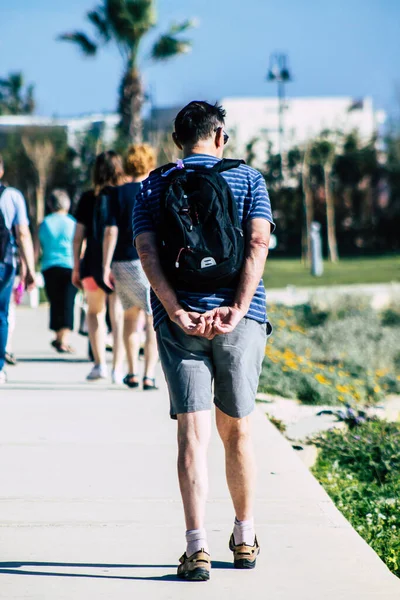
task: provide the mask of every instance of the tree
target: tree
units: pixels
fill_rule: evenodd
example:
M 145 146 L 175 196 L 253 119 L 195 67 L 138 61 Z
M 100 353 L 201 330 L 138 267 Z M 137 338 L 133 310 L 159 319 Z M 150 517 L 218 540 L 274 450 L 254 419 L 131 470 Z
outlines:
M 335 264 L 338 260 L 338 256 L 335 219 L 335 198 L 332 186 L 332 173 L 335 160 L 337 139 L 331 142 L 328 138 L 329 133 L 327 131 L 321 139 L 315 141 L 311 151 L 311 158 L 315 164 L 319 164 L 322 168 L 324 177 L 324 181 L 326 212 L 327 234 L 329 259 Z
M 100 47 L 110 43 L 115 44 L 121 55 L 124 66 L 123 76 L 119 87 L 119 103 L 118 108 L 121 119 L 119 129 L 120 137 L 124 143 L 131 142 L 136 143 L 142 141 L 142 117 L 141 113 L 144 101 L 143 85 L 139 67 L 140 50 L 145 36 L 157 23 L 155 0 L 102 0 L 102 4 L 97 7 L 86 15 L 95 32 L 95 38 L 89 37 L 86 33 L 78 31 L 62 34 L 58 39 L 71 42 L 78 46 L 86 56 L 94 56 Z M 191 48 L 191 42 L 181 37 L 194 23 L 188 20 L 181 23 L 172 25 L 168 31 L 160 36 L 154 44 L 151 51 L 151 58 L 156 61 L 163 61 L 180 54 L 187 53 Z
M 308 143 L 304 153 L 302 167 L 302 176 L 305 222 L 305 234 L 302 235 L 302 258 L 306 260 L 308 264 L 311 264 L 311 226 L 314 216 L 314 202 L 313 193 L 310 182 L 311 150 L 311 143 Z
M 36 227 L 43 221 L 45 213 L 45 197 L 48 179 L 49 179 L 51 166 L 55 155 L 55 149 L 53 143 L 48 139 L 41 141 L 33 141 L 26 137 L 22 137 L 22 143 L 26 153 L 34 166 L 37 175 L 36 196 Z
M 31 84 L 25 87 L 22 72 L 17 72 L 15 73 L 10 73 L 6 79 L 0 79 L 0 115 L 9 115 L 32 114 L 35 108 L 34 93 L 34 86 Z

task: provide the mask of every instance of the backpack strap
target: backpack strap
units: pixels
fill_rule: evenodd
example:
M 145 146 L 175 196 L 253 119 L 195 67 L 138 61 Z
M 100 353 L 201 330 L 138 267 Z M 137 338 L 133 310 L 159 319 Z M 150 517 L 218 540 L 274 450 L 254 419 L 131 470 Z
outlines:
M 176 163 L 169 163 L 157 168 L 150 173 L 150 176 L 154 174 L 162 175 L 164 174 L 173 168 L 177 166 Z
M 212 167 L 212 169 L 211 170 L 218 173 L 222 173 L 223 172 L 234 168 L 238 168 L 241 164 L 246 164 L 244 160 L 236 159 L 223 159 L 219 161 Z

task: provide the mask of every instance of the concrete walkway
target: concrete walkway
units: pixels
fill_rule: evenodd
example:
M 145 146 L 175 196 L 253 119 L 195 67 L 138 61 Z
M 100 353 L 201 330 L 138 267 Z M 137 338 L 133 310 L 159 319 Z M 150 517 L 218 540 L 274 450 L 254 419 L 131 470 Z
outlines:
M 225 485 L 221 444 L 214 433 L 210 453 L 210 500 L 206 517 L 214 565 L 210 583 L 182 583 L 175 578 L 177 560 L 184 548 L 184 525 L 175 469 L 176 453 L 175 443 L 176 425 L 169 420 L 165 384 L 158 393 L 137 392 L 105 384 L 86 384 L 89 363 L 84 362 L 86 341 L 74 338 L 80 359 L 62 360 L 50 349 L 45 310 L 20 309 L 14 350 L 22 359 L 19 366 L 9 369 L 10 383 L 0 390 L 0 553 L 0 598 L 6 600 L 131 600 L 136 598 L 173 599 L 226 599 L 267 598 L 271 600 L 394 600 L 400 598 L 400 583 L 344 519 L 290 447 L 259 410 L 253 416 L 259 469 L 259 481 L 256 510 L 257 532 L 263 549 L 255 572 L 233 571 L 227 545 L 234 517 Z

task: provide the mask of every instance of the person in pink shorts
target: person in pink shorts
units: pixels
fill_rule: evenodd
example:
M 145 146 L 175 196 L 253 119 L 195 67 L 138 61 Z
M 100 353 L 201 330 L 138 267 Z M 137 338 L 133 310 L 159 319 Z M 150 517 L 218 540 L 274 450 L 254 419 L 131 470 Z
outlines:
M 113 337 L 113 359 L 112 382 L 118 384 L 122 384 L 123 374 L 123 342 L 122 338 L 123 322 L 123 313 L 122 306 L 117 295 L 103 280 L 102 252 L 104 232 L 107 220 L 110 198 L 115 187 L 125 182 L 125 175 L 121 156 L 111 150 L 98 155 L 96 159 L 93 174 L 93 189 L 83 193 L 79 201 L 75 215 L 77 222 L 74 244 L 74 266 L 72 276 L 72 280 L 75 286 L 84 290 L 88 306 L 87 320 L 89 337 L 94 359 L 94 365 L 87 377 L 88 381 L 108 378 L 105 354 L 105 345 L 106 329 L 105 318 L 106 306 L 108 297 Z M 81 259 L 84 242 L 86 246 Z

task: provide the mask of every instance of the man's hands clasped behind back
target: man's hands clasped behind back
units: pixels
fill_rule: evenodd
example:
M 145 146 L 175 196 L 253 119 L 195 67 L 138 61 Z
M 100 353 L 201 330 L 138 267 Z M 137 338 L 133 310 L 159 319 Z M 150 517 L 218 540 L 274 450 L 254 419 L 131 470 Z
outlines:
M 245 314 L 245 311 L 237 307 L 223 306 L 204 313 L 200 313 L 193 311 L 186 311 L 182 308 L 177 311 L 170 317 L 172 321 L 176 323 L 187 335 L 203 337 L 207 339 L 212 340 L 215 336 L 229 333 L 233 331 Z

